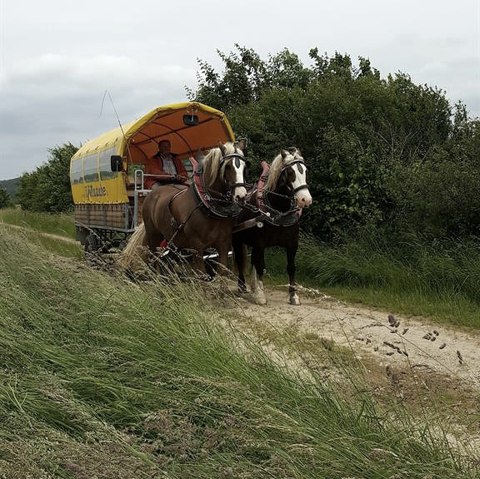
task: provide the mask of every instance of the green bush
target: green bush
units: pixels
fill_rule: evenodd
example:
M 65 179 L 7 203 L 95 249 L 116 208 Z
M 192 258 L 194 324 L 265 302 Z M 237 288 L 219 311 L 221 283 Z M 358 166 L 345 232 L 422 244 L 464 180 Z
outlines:
M 410 231 L 422 232 L 431 237 L 453 237 L 475 235 L 480 234 L 480 163 L 468 161 L 452 161 L 448 158 L 442 158 L 438 160 L 431 159 L 415 167 L 398 165 L 389 179 L 391 193 L 396 206 L 396 218 L 398 228 Z
M 10 197 L 7 192 L 3 187 L 0 187 L 0 209 L 9 207 L 10 205 L 11 207 L 11 202 Z
M 190 92 L 191 98 L 206 102 L 226 111 L 237 133 L 252 140 L 249 155 L 252 159 L 271 161 L 281 148 L 295 145 L 301 149 L 309 166 L 309 183 L 315 202 L 303 221 L 304 228 L 320 239 L 331 240 L 347 231 L 354 232 L 363 225 L 395 225 L 399 228 L 408 227 L 418 234 L 448 235 L 477 233 L 477 199 L 473 197 L 478 178 L 476 163 L 480 157 L 479 121 L 469 119 L 464 105 L 451 106 L 444 91 L 424 85 L 415 85 L 407 74 L 401 73 L 384 77 L 362 57 L 356 66 L 348 55 L 320 56 L 316 48 L 309 52 L 313 65 L 305 67 L 296 55 L 286 50 L 263 60 L 254 51 L 236 45 L 236 51 L 229 54 L 219 53 L 225 69 L 220 73 L 205 62 L 200 62 L 198 89 Z
M 69 175 L 70 159 L 78 149 L 70 143 L 67 143 L 62 146 L 57 146 L 49 150 L 50 154 L 50 159 L 43 165 L 37 168 L 34 172 L 26 173 L 21 177 L 17 193 L 17 201 L 21 205 L 22 209 L 39 212 L 58 213 L 71 211 L 73 207 Z

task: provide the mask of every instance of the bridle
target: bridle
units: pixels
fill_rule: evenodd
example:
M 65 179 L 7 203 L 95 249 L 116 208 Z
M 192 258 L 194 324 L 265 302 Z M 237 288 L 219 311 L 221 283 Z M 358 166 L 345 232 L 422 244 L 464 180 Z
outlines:
M 304 189 L 308 189 L 307 183 L 303 183 L 297 187 L 293 188 L 291 184 L 287 183 L 286 186 L 289 194 L 285 194 L 270 190 L 264 189 L 259 199 L 257 196 L 257 203 L 259 211 L 264 215 L 266 221 L 275 225 L 290 226 L 298 222 L 303 210 L 296 206 L 295 197 L 296 193 Z M 268 199 L 269 194 L 276 197 L 276 198 L 288 200 L 290 201 L 290 206 L 288 210 L 284 212 L 278 210 L 273 207 Z M 278 179 L 280 180 L 281 176 L 285 173 L 288 168 L 295 164 L 301 165 L 301 168 L 308 169 L 302 157 L 289 162 L 282 167 Z
M 245 182 L 236 182 L 229 185 L 225 178 L 225 169 L 229 160 L 236 161 L 236 168 L 240 167 L 240 161 L 247 163 L 244 156 L 236 152 L 227 155 L 223 155 L 220 161 L 220 175 L 224 184 L 228 188 L 226 193 L 219 192 L 206 187 L 203 175 L 203 166 L 200 164 L 194 164 L 193 190 L 200 205 L 204 206 L 210 215 L 222 218 L 230 218 L 238 216 L 242 210 L 240 205 L 233 201 L 232 196 L 236 187 L 246 187 Z
M 303 159 L 297 158 L 299 159 L 294 160 L 290 162 L 286 165 L 285 164 L 281 170 L 281 171 L 280 175 L 284 173 L 288 168 L 295 164 L 300 164 L 303 170 L 304 167 L 307 171 L 307 167 Z M 309 189 L 307 183 L 305 183 L 295 188 L 290 188 L 294 195 L 298 192 L 304 189 Z
M 228 161 L 229 160 L 235 161 L 235 167 L 238 168 L 240 167 L 240 161 L 243 161 L 247 167 L 248 163 L 244 156 L 236 152 L 222 156 L 220 161 L 221 175 L 225 182 L 225 168 Z M 230 194 L 232 194 L 236 187 L 246 187 L 245 182 L 238 182 L 231 185 L 228 185 Z

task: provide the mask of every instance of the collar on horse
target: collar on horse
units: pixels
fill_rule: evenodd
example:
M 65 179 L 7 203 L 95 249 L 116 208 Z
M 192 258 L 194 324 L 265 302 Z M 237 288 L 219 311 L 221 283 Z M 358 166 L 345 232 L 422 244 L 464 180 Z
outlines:
M 243 183 L 236 183 L 230 187 L 231 189 L 225 197 L 221 198 L 214 198 L 208 191 L 204 183 L 203 170 L 203 164 L 195 159 L 191 158 L 194 173 L 193 176 L 193 188 L 197 201 L 207 210 L 208 214 L 221 218 L 231 218 L 239 215 L 242 210 L 240 206 L 231 200 L 231 191 L 237 187 L 244 186 L 246 185 Z M 239 161 L 244 159 L 243 156 L 236 153 L 222 156 L 221 163 L 221 170 L 223 171 L 226 160 L 231 158 L 235 158 Z

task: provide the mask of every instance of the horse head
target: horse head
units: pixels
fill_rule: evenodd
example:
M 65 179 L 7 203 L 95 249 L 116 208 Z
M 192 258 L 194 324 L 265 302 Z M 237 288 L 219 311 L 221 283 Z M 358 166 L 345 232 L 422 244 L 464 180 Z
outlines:
M 270 191 L 279 190 L 285 190 L 294 197 L 297 208 L 309 207 L 312 203 L 312 197 L 309 190 L 306 178 L 307 168 L 304 160 L 300 152 L 297 148 L 293 147 L 286 150 L 281 150 L 280 154 L 275 158 L 270 169 L 269 176 L 265 188 Z
M 214 192 L 221 193 L 222 195 L 231 196 L 235 202 L 243 203 L 247 194 L 245 183 L 246 160 L 240 144 L 234 144 L 229 142 L 211 150 L 204 160 L 206 184 L 208 189 Z

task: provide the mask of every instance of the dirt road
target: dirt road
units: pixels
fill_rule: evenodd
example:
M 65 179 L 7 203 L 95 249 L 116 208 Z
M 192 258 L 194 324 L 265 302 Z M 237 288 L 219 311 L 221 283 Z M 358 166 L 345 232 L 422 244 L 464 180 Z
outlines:
M 373 358 L 376 362 L 385 367 L 399 365 L 423 372 L 434 372 L 458 378 L 469 388 L 480 390 L 480 334 L 473 331 L 457 330 L 452 327 L 442 326 L 423 320 L 407 318 L 391 313 L 376 311 L 365 306 L 350 305 L 327 296 L 316 290 L 304 290 L 301 295 L 302 305 L 293 307 L 287 303 L 288 297 L 286 288 L 282 290 L 270 288 L 267 293 L 269 304 L 265 306 L 254 305 L 246 298 L 240 300 L 239 313 L 262 326 L 266 324 L 279 331 L 293 329 L 304 334 L 316 335 L 351 349 L 359 359 Z

